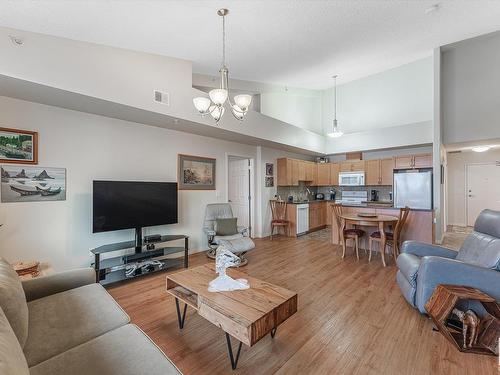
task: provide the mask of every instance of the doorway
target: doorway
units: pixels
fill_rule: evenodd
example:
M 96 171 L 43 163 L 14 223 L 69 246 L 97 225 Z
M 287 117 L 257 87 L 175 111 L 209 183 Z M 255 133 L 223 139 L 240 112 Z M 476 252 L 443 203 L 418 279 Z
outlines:
M 477 217 L 482 210 L 487 208 L 495 210 L 500 210 L 500 191 L 498 187 L 500 184 L 500 164 L 496 163 L 485 163 L 483 164 L 472 164 L 466 165 L 466 199 L 467 221 L 467 226 L 473 226 Z
M 252 203 L 253 188 L 252 184 L 253 176 L 253 159 L 245 157 L 239 156 L 228 155 L 227 160 L 227 200 L 231 205 L 234 216 L 238 218 L 238 225 L 249 228 L 249 235 L 252 235 L 253 220 L 251 203 Z

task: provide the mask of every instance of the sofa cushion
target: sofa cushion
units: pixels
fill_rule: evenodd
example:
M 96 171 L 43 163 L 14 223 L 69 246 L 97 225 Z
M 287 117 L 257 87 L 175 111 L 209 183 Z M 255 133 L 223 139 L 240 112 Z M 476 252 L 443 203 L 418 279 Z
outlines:
M 416 281 L 421 259 L 415 255 L 407 253 L 401 253 L 397 258 L 396 262 L 399 269 L 403 276 L 407 279 L 408 283 L 414 287 L 416 287 Z
M 467 237 L 460 249 L 457 255 L 456 259 L 464 262 L 491 269 L 500 270 L 500 239 L 486 234 L 475 231 Z
M 28 303 L 29 313 L 29 334 L 24 350 L 28 363 L 30 367 L 80 344 L 86 342 L 111 330 L 124 325 L 130 321 L 128 316 L 100 284 L 91 284 L 35 300 Z
M 20 280 L 17 274 L 9 263 L 0 257 L 0 308 L 2 308 L 21 346 L 24 347 L 26 341 L 28 336 L 28 308 L 23 288 Z
M 212 243 L 217 244 L 219 244 L 221 240 L 231 241 L 243 238 L 243 235 L 240 233 L 235 234 L 230 236 L 215 236 L 212 242 Z
M 182 374 L 175 366 L 151 340 L 139 329 L 134 325 L 128 324 L 54 357 L 35 366 L 30 369 L 30 375 L 56 375 L 60 374 L 81 375 L 95 374 L 118 375 L 135 375 L 139 374 L 158 375 L 167 375 Z
M 0 374 L 5 375 L 28 375 L 29 373 L 28 366 L 20 344 L 5 315 L 2 309 L 0 307 Z

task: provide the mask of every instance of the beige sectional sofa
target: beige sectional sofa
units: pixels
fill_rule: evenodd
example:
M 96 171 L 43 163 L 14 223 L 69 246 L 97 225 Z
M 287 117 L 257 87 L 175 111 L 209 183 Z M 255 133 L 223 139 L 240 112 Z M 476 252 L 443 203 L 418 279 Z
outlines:
M 131 324 L 128 316 L 100 284 L 95 283 L 95 275 L 93 269 L 82 269 L 69 271 L 21 282 L 16 273 L 6 261 L 0 258 L 0 374 L 5 375 L 110 374 L 126 375 L 131 374 L 181 374 L 177 368 L 149 338 L 136 326 Z

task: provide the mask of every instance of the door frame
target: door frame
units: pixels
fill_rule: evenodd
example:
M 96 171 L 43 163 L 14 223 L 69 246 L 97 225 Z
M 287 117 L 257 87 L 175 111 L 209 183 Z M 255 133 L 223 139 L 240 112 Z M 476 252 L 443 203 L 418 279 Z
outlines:
M 254 212 L 256 212 L 255 187 L 255 160 L 254 156 L 250 156 L 242 154 L 232 153 L 225 152 L 225 202 L 228 202 L 229 190 L 229 161 L 231 158 L 244 159 L 249 159 L 249 191 L 250 195 L 249 204 L 249 214 L 250 218 L 249 223 L 250 223 L 249 234 L 251 237 L 254 233 L 255 223 L 255 217 Z
M 465 204 L 465 224 L 464 222 L 465 228 L 469 226 L 468 222 L 469 218 L 469 208 L 468 193 L 469 187 L 468 189 L 469 177 L 469 166 L 493 165 L 497 166 L 497 162 L 493 161 L 494 162 L 486 162 L 466 163 L 465 166 L 465 182 L 464 186 L 465 186 L 464 192 Z

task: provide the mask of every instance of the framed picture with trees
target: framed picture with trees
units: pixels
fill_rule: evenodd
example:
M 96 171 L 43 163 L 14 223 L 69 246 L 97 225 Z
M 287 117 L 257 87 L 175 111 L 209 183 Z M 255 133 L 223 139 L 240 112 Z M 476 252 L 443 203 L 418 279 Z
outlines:
M 0 127 L 0 163 L 31 164 L 38 164 L 38 132 L 24 130 Z

